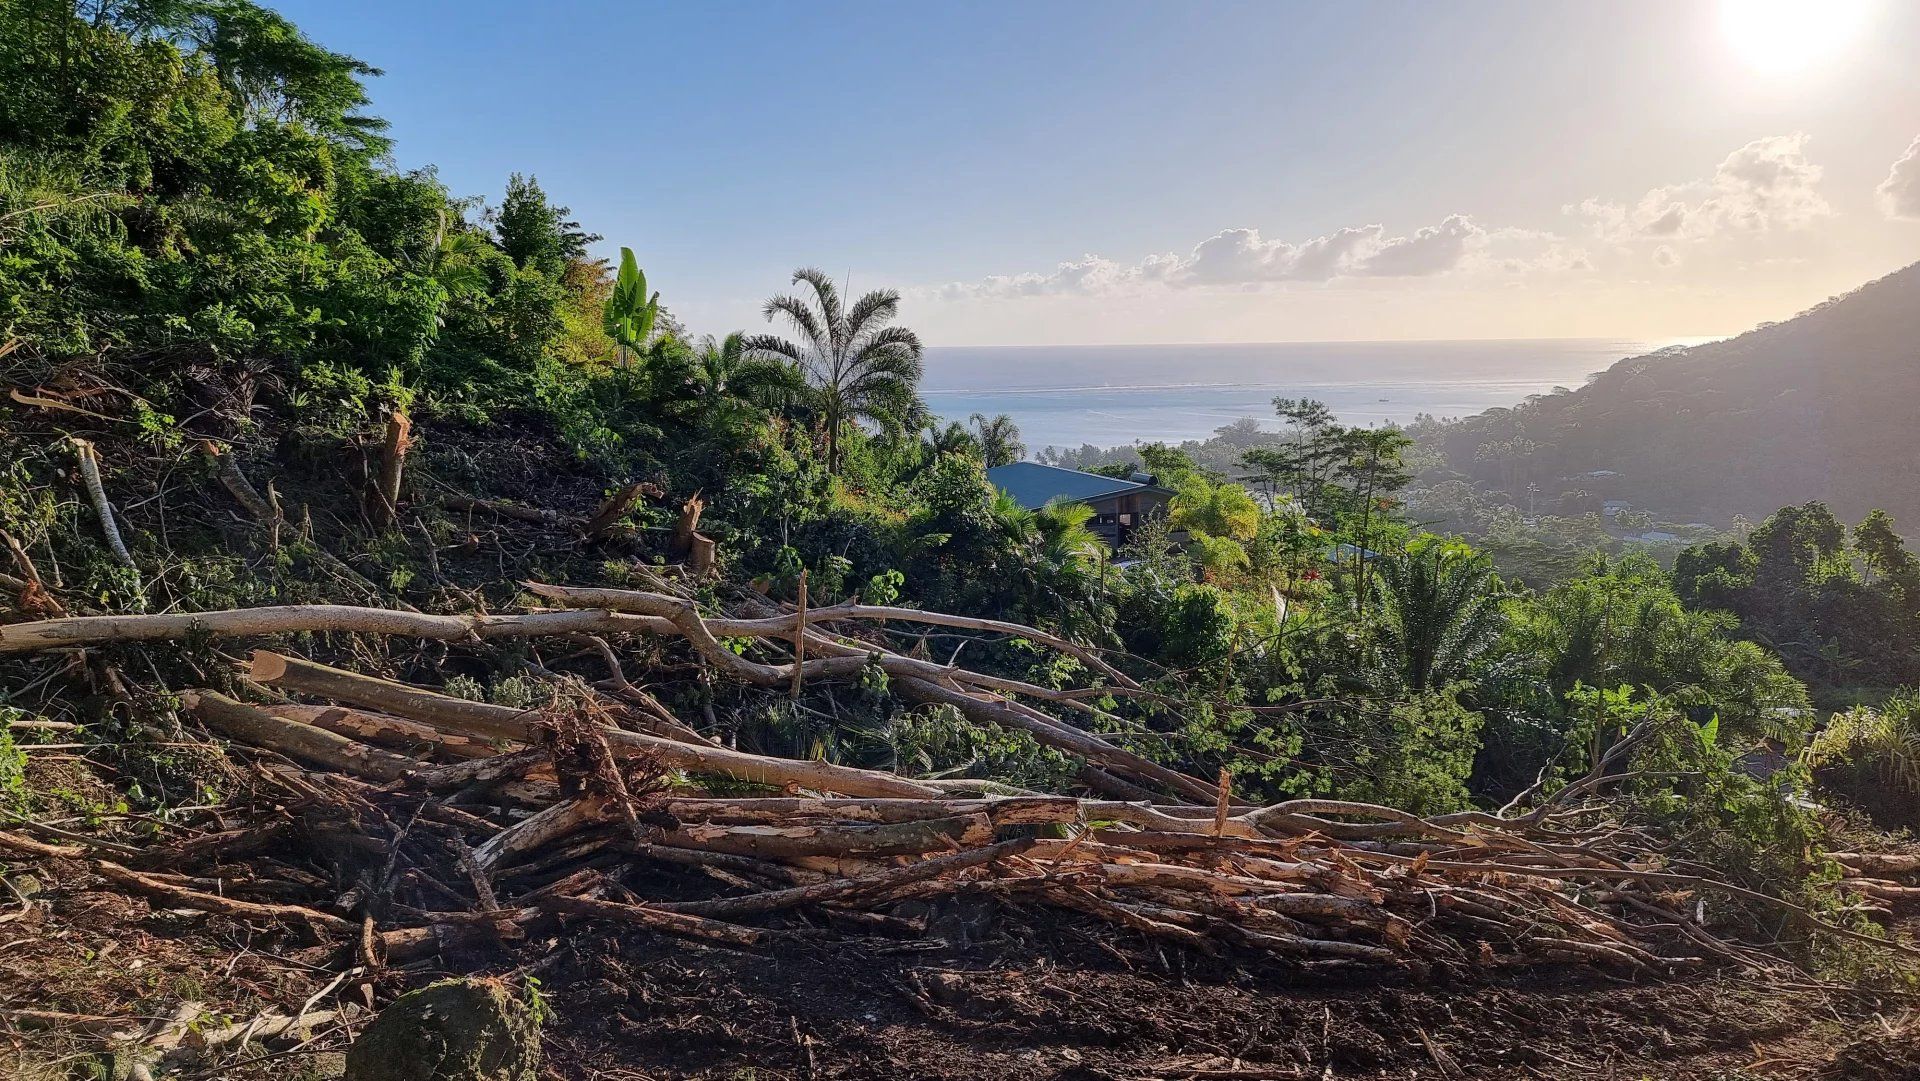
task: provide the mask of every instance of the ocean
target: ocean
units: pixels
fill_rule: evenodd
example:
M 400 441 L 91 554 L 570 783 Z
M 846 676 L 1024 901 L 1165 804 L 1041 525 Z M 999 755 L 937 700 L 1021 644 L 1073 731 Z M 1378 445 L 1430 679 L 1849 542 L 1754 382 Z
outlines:
M 1580 386 L 1590 375 L 1625 357 L 1641 355 L 1670 343 L 1612 339 L 1549 339 L 1468 341 L 1283 343 L 1125 346 L 927 347 L 923 393 L 935 414 L 961 422 L 974 413 L 1012 415 L 1031 453 L 1047 446 L 1126 445 L 1137 440 L 1175 442 L 1204 438 L 1225 424 L 1249 416 L 1278 429 L 1270 401 L 1277 396 L 1314 398 L 1327 403 L 1345 424 L 1407 423 L 1421 413 L 1449 419 L 1518 403 L 1529 395 Z

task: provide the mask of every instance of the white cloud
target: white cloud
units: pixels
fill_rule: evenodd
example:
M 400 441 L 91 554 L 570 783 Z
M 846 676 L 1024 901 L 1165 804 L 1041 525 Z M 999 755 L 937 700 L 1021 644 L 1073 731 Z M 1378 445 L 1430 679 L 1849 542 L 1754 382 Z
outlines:
M 1920 220 L 1920 136 L 1917 136 L 1902 156 L 1892 166 L 1888 176 L 1876 189 L 1882 209 L 1888 217 L 1916 220 Z
M 1345 228 L 1298 244 L 1264 240 L 1256 228 L 1225 229 L 1195 246 L 1190 255 L 1173 268 L 1172 280 L 1184 284 L 1247 284 L 1287 280 L 1324 281 L 1351 271 L 1355 264 L 1378 247 L 1384 229 L 1378 225 Z
M 1131 265 L 1092 255 L 1059 265 L 1052 272 L 991 276 L 976 282 L 948 284 L 936 292 L 943 299 L 1032 296 L 1112 294 L 1154 282 L 1180 286 L 1252 286 L 1285 281 L 1325 282 L 1344 277 L 1422 277 L 1442 274 L 1467 264 L 1488 241 L 1488 231 L 1462 214 L 1404 236 L 1389 236 L 1379 224 L 1343 228 L 1299 243 L 1265 239 L 1257 228 L 1227 228 L 1198 243 L 1184 256 L 1173 253 L 1153 255 Z
M 1356 269 L 1358 273 L 1371 276 L 1429 276 L 1459 268 L 1470 254 L 1486 243 L 1487 231 L 1466 216 L 1455 214 L 1435 226 L 1424 227 L 1411 236 L 1395 238 L 1384 242 Z
M 1804 133 L 1756 139 L 1726 156 L 1711 177 L 1651 189 L 1630 205 L 1591 197 L 1565 210 L 1587 220 L 1595 236 L 1612 243 L 1640 240 L 1696 240 L 1727 231 L 1763 232 L 1777 228 L 1801 228 L 1833 212 L 1817 187 L 1824 171 L 1806 157 Z
M 1254 227 L 1225 228 L 1197 243 L 1185 254 L 1167 251 L 1130 264 L 1091 254 L 1044 271 L 1002 275 L 915 291 L 939 299 L 1122 295 L 1153 288 L 1254 289 L 1277 283 L 1376 278 L 1412 279 L 1481 271 L 1510 276 L 1595 274 L 1597 261 L 1587 249 L 1553 232 L 1517 227 L 1488 228 L 1465 214 L 1455 214 L 1407 234 L 1391 236 L 1381 224 L 1352 225 L 1300 241 L 1269 239 Z M 1591 198 L 1564 208 L 1608 246 L 1642 241 L 1655 246 L 1651 261 L 1662 269 L 1680 265 L 1683 243 L 1726 233 L 1800 229 L 1833 212 L 1818 188 L 1823 170 L 1806 157 L 1807 136 L 1797 133 L 1754 140 L 1725 156 L 1709 177 L 1653 188 L 1630 203 Z M 1920 218 L 1920 138 L 1880 188 L 1890 212 Z

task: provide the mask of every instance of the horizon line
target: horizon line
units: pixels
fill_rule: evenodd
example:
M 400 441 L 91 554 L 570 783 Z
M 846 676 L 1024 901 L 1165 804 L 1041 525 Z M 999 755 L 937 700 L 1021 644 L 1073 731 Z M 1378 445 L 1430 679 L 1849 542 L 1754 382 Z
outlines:
M 1116 342 L 954 344 L 950 343 L 926 343 L 926 349 L 1009 349 L 1098 348 L 1103 349 L 1225 347 L 1287 345 L 1399 345 L 1553 342 L 1638 342 L 1657 350 L 1676 345 L 1696 345 L 1733 338 L 1747 331 L 1701 335 L 1621 336 L 1590 335 L 1553 337 L 1549 336 L 1462 338 L 1311 339 L 1239 341 L 1221 342 L 1215 341 Z

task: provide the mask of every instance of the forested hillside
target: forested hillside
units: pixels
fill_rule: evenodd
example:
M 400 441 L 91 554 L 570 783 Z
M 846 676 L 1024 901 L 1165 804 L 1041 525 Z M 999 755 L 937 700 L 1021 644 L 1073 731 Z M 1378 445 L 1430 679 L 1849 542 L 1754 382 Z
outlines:
M 1447 468 L 1524 502 L 1529 484 L 1549 503 L 1571 493 L 1633 502 L 1674 520 L 1730 524 L 1736 515 L 1755 521 L 1781 506 L 1821 499 L 1850 522 L 1882 508 L 1906 525 L 1920 523 L 1920 473 L 1907 437 L 1912 403 L 1920 395 L 1920 265 L 1901 270 L 1782 322 L 1723 341 L 1621 361 L 1582 387 L 1420 432 L 1443 451 Z
M 1023 453 L 1011 420 L 929 415 L 912 310 L 892 289 L 851 296 L 816 269 L 771 283 L 761 322 L 697 337 L 673 317 L 671 277 L 639 266 L 643 238 L 598 238 L 526 169 L 477 196 L 394 166 L 364 89 L 373 72 L 248 0 L 30 1 L 0 6 L 0 881 L 9 931 L 0 953 L 0 1024 L 38 1033 L 0 1047 L 0 1067 L 38 1078 L 97 1077 L 133 1054 L 150 1077 L 280 1077 L 283 1058 L 346 1046 L 368 1013 L 447 973 L 485 973 L 546 1024 L 559 1077 L 724 1076 L 773 1060 L 788 1077 L 982 1076 L 980 1048 L 1059 1043 L 1076 1057 L 999 1059 L 989 1076 L 1248 1076 L 1222 1048 L 1330 1076 L 1441 1061 L 1407 1031 L 1500 1013 L 1396 992 L 1355 1022 L 1280 1003 L 1321 976 L 1355 989 L 1552 985 L 1557 1015 L 1615 1017 L 1640 1064 L 1661 1039 L 1616 982 L 1724 971 L 1729 994 L 1905 979 L 1894 911 L 1919 860 L 1866 861 L 1845 846 L 1890 841 L 1813 799 L 1816 765 L 1838 777 L 1911 776 L 1915 560 L 1878 517 L 1848 539 L 1823 511 L 1789 510 L 1740 545 L 1694 550 L 1675 577 L 1641 554 L 1587 550 L 1526 582 L 1407 507 L 1419 451 L 1405 432 L 1342 425 L 1320 402 L 1279 399 L 1280 434 L 1237 429 L 1205 456 L 1149 445 L 1101 468 L 1153 471 L 1172 503 L 1111 552 L 1093 537 L 1087 505 L 1019 506 L 984 471 Z M 1516 480 L 1602 467 L 1665 484 L 1746 438 L 1724 509 L 1766 514 L 1783 485 L 1869 462 L 1846 491 L 1907 507 L 1914 482 L 1875 454 L 1909 372 L 1912 270 L 1803 318 L 1705 351 L 1634 362 L 1577 393 L 1471 421 L 1445 436 L 1459 469 Z M 1469 1070 L 1509 1068 L 1515 1039 L 1586 1055 L 1586 1021 L 1457 1047 Z M 1672 1010 L 1668 1024 L 1706 1061 L 1750 1053 L 1751 1030 L 1704 1031 L 1698 1011 Z M 1856 669 L 1875 681 L 1819 751 L 1808 679 L 1830 698 Z M 1859 605 L 1906 638 L 1816 643 Z M 1593 439 L 1641 441 L 1619 462 L 1586 457 Z M 1774 572 L 1798 576 L 1792 605 L 1764 603 Z M 1040 1017 L 1012 1037 L 972 1018 Z

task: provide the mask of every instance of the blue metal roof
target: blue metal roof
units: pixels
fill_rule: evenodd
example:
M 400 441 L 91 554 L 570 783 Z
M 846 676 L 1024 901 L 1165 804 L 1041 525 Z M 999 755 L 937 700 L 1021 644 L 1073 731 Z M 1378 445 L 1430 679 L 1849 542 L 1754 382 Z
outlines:
M 1077 502 L 1087 501 L 1130 491 L 1148 489 L 1152 486 L 1133 481 L 1029 462 L 1018 462 L 989 469 L 985 472 L 990 482 L 1010 495 L 1016 502 L 1029 509 L 1037 509 L 1056 499 Z

